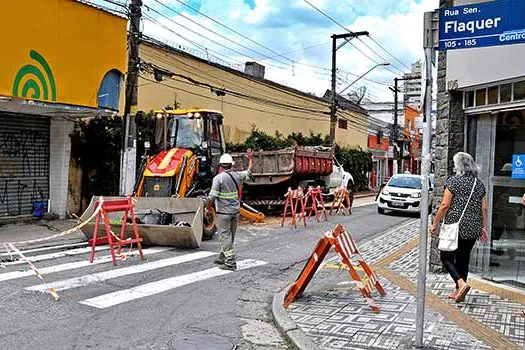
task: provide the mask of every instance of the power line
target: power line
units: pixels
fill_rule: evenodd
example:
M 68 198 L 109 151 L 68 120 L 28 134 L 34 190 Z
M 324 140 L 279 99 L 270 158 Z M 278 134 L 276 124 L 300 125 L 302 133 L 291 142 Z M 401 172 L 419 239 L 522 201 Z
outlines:
M 226 56 L 220 54 L 210 49 L 208 49 L 204 46 L 181 35 L 174 31 L 170 28 L 157 21 L 157 20 L 153 18 L 147 14 L 143 14 L 144 17 L 151 22 L 160 26 L 178 37 L 187 42 L 201 49 L 202 52 L 207 55 L 210 53 L 214 54 L 216 58 L 222 60 L 219 56 L 226 57 Z M 237 63 L 237 64 L 242 65 L 245 63 L 228 57 L 227 59 Z
M 370 41 L 371 40 L 385 52 L 392 57 L 398 62 L 402 65 L 409 70 L 411 70 L 411 68 L 400 60 L 393 54 L 377 41 L 371 36 L 369 36 Z
M 311 3 L 307 0 L 304 0 L 305 2 L 317 11 L 330 20 L 342 28 L 346 31 L 350 33 L 352 33 L 352 31 L 346 27 L 329 15 Z M 355 45 L 351 42 L 348 42 L 366 57 L 368 58 L 377 64 L 381 64 L 378 61 L 372 58 Z M 358 37 L 356 38 L 371 51 L 381 58 L 386 62 L 388 62 L 386 60 L 379 55 L 363 41 Z M 399 74 L 389 69 L 391 68 L 386 67 L 386 69 L 396 75 Z M 398 68 L 395 68 L 398 70 L 403 73 L 403 71 Z
M 275 56 L 264 56 L 268 59 L 273 59 L 274 61 L 276 57 L 282 57 L 289 61 L 293 64 L 297 64 L 327 71 L 331 70 L 329 68 L 323 67 L 318 66 L 302 62 L 297 62 L 285 56 L 288 53 L 279 53 L 272 49 L 258 42 L 234 29 L 211 17 L 198 10 L 186 3 L 180 0 L 174 0 L 186 7 L 210 20 L 224 28 L 257 45 L 275 54 Z M 173 11 L 180 14 L 180 13 L 172 9 L 171 10 Z M 160 3 L 158 0 L 153 1 Z M 168 5 L 161 4 L 165 7 Z M 213 32 L 210 28 L 208 30 Z M 277 61 L 281 63 L 283 61 Z M 311 47 L 318 46 L 315 45 Z M 306 48 L 301 49 L 305 50 Z
M 239 46 L 247 50 L 248 50 L 268 59 L 272 59 L 272 57 L 244 45 L 231 39 L 226 36 L 219 33 L 209 28 L 205 27 L 201 24 L 187 16 L 157 0 L 153 0 L 154 2 L 171 11 L 177 14 L 183 18 L 198 26 L 199 26 L 212 33 L 229 42 Z M 288 64 L 273 58 L 273 60 L 282 64 Z M 246 38 L 246 36 L 242 36 Z M 253 40 L 250 41 L 254 42 Z M 274 53 L 278 54 L 277 52 Z
M 311 100 L 307 99 L 307 97 L 301 96 L 299 92 L 295 93 L 287 90 L 284 88 L 278 87 L 264 81 L 247 76 L 241 77 L 247 79 L 256 84 L 262 87 L 271 89 L 276 90 L 292 97 L 309 102 L 314 103 L 323 107 L 327 107 L 327 101 L 322 101 L 317 100 L 312 96 Z M 242 85 L 233 81 L 229 79 L 225 79 L 215 75 L 209 74 L 205 76 L 206 72 L 203 72 L 181 60 L 175 57 L 170 58 L 187 68 L 177 67 L 177 70 L 181 70 L 186 72 L 190 74 L 196 74 L 204 79 L 214 79 L 222 82 L 228 84 L 236 86 L 242 89 L 246 89 L 246 85 Z M 172 64 L 172 62 L 169 62 L 166 57 L 160 57 L 154 53 L 151 53 L 153 55 L 149 57 L 163 62 L 166 64 Z M 272 98 L 272 96 L 264 95 L 262 92 L 260 95 L 267 97 Z M 149 56 L 150 53 L 146 53 L 145 56 Z

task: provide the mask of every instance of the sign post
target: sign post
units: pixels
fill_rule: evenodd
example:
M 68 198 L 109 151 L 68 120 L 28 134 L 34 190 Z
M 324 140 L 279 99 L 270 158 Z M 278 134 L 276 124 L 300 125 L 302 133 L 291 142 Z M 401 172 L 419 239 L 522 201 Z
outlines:
M 439 50 L 445 50 L 462 49 L 525 43 L 525 23 L 523 19 L 525 12 L 525 1 L 521 0 L 500 0 L 486 3 L 474 4 L 470 5 L 445 8 L 440 9 L 439 14 Z

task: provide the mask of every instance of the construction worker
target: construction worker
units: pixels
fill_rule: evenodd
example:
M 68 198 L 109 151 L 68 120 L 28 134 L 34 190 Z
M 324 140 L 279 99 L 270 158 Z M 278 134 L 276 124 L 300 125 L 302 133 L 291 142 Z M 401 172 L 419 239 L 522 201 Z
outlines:
M 208 201 L 208 206 L 211 207 L 215 201 L 217 216 L 217 226 L 219 235 L 220 247 L 219 257 L 214 262 L 220 265 L 219 268 L 226 270 L 236 270 L 236 257 L 234 247 L 234 242 L 240 210 L 240 187 L 242 183 L 251 177 L 251 171 L 253 164 L 253 152 L 249 149 L 247 153 L 248 163 L 248 169 L 240 172 L 231 170 L 234 164 L 232 156 L 226 153 L 221 156 L 219 161 L 220 165 L 224 171 L 214 177 Z

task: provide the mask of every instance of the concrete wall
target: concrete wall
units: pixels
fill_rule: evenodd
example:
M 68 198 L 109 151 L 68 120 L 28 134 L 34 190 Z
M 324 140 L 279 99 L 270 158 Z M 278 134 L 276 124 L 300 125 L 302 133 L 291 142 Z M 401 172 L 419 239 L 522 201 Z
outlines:
M 51 119 L 50 132 L 50 172 L 49 176 L 50 186 L 50 212 L 59 215 L 60 218 L 65 218 L 66 214 L 68 195 L 68 183 L 71 143 L 69 135 L 73 130 L 74 123 L 64 119 L 55 117 Z
M 284 135 L 299 131 L 307 135 L 311 131 L 325 135 L 329 135 L 329 116 L 271 105 L 261 102 L 233 96 L 229 94 L 220 98 L 207 87 L 201 87 L 180 78 L 166 78 L 161 84 L 147 80 L 154 80 L 152 75 L 145 74 L 146 79 L 142 78 L 139 82 L 139 110 L 146 111 L 163 108 L 177 101 L 182 108 L 198 107 L 223 111 L 225 118 L 225 134 L 228 142 L 243 142 L 250 133 L 254 124 L 258 129 L 273 135 L 277 130 Z M 173 72 L 187 76 L 199 81 L 252 96 L 312 110 L 329 111 L 329 104 L 318 99 L 268 84 L 262 81 L 254 81 L 234 72 L 230 72 L 201 60 L 174 51 L 143 43 L 140 47 L 140 55 L 142 60 Z M 350 112 L 344 114 L 344 117 L 350 119 L 347 130 L 336 128 L 336 142 L 342 145 L 367 149 L 367 130 L 368 120 L 366 115 Z M 343 117 L 341 112 L 338 117 Z

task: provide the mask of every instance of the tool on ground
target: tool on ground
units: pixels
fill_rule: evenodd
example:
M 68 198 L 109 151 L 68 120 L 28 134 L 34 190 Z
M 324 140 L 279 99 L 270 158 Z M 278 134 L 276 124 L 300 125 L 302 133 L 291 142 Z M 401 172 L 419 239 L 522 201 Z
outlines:
M 346 188 L 342 188 L 337 189 L 334 194 L 334 198 L 329 214 L 332 216 L 335 208 L 335 214 L 338 215 L 341 211 L 345 216 L 347 211 L 349 216 L 353 213 L 351 211 L 351 207 L 350 192 Z
M 288 191 L 285 196 L 286 200 L 281 222 L 281 227 L 283 227 L 289 210 L 292 218 L 291 223 L 294 228 L 297 228 L 297 219 L 302 220 L 306 227 L 306 214 L 305 197 L 302 188 L 298 187 L 295 191 L 288 187 Z
M 110 248 L 110 252 L 114 266 L 117 266 L 113 240 L 117 241 L 118 250 L 117 254 L 120 255 L 122 251 L 122 245 L 130 245 L 130 251 L 133 243 L 136 243 L 141 260 L 144 260 L 141 244 L 142 240 L 139 235 L 134 210 L 134 203 L 132 198 L 128 196 L 126 199 L 104 200 L 101 196 L 100 200 L 101 206 L 96 218 L 91 246 L 90 262 L 93 262 L 97 243 L 100 220 L 103 220 L 106 232 L 106 238 Z M 120 236 L 118 236 L 112 231 L 108 214 L 114 212 L 123 212 Z M 125 239 L 125 232 L 128 219 L 128 214 L 131 218 L 131 223 L 133 232 L 132 237 Z M 97 208 L 99 203 L 94 203 Z
M 387 295 L 379 281 L 378 277 L 362 257 L 359 252 L 356 245 L 349 232 L 344 229 L 342 225 L 337 225 L 333 231 L 327 231 L 317 244 L 312 254 L 298 277 L 288 290 L 285 297 L 284 306 L 286 308 L 298 297 L 302 295 L 308 284 L 317 271 L 323 260 L 332 246 L 341 259 L 343 264 L 347 267 L 351 278 L 355 281 L 360 292 L 373 312 L 379 312 L 380 309 L 372 298 L 372 292 L 375 287 L 381 296 Z M 365 273 L 364 282 L 351 261 L 352 256 L 355 258 Z

